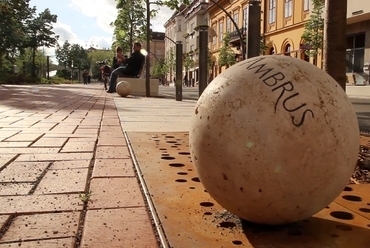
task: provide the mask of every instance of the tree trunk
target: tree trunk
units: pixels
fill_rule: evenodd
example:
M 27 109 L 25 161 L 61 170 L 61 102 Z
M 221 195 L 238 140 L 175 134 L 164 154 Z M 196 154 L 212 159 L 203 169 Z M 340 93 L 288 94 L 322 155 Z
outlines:
M 343 0 L 325 0 L 325 11 L 326 9 L 324 32 L 324 40 L 323 55 L 324 59 L 323 66 L 324 71 L 326 72 L 336 80 L 341 87 L 345 90 L 346 84 L 346 21 L 347 1 Z
M 35 59 L 36 53 L 36 49 L 34 48 L 32 48 L 32 70 L 31 74 L 32 76 L 36 76 L 35 70 L 36 68 Z

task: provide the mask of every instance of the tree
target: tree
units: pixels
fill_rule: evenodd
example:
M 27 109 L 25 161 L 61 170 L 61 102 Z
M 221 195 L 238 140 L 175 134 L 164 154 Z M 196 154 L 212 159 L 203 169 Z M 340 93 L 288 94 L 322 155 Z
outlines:
M 24 24 L 26 20 L 32 17 L 36 10 L 29 7 L 29 0 L 19 0 L 5 1 L 1 0 L 0 3 L 0 61 L 0 70 L 4 69 L 3 68 L 3 59 L 5 55 L 7 58 L 10 53 L 14 53 L 20 50 L 23 46 L 25 37 L 26 28 Z
M 323 14 L 324 3 L 320 0 L 313 0 L 313 9 L 309 20 L 305 23 L 304 28 L 305 28 L 302 37 L 305 43 L 309 48 L 305 52 L 307 56 L 314 58 L 314 64 L 317 65 L 317 58 L 320 53 L 323 47 L 323 40 L 324 20 L 322 16 Z
M 160 78 L 162 83 L 163 83 L 164 79 L 164 77 L 168 71 L 166 66 L 165 61 L 164 59 L 158 59 L 153 65 L 151 69 L 151 74 L 152 76 Z
M 56 58 L 58 62 L 58 64 L 64 66 L 66 70 L 62 71 L 57 71 L 57 76 L 67 79 L 68 74 L 67 70 L 67 66 L 71 66 L 70 61 L 71 63 L 70 55 L 69 53 L 71 48 L 71 44 L 67 41 L 65 41 L 62 47 L 58 44 L 55 52 Z
M 141 1 L 126 0 L 117 0 L 117 4 L 116 6 L 119 11 L 117 18 L 113 24 L 115 27 L 114 31 L 115 39 L 113 46 L 122 46 L 123 51 L 127 51 L 131 53 L 134 40 L 144 40 L 146 36 L 144 36 L 146 28 L 145 19 L 146 21 L 145 13 L 145 9 Z
M 56 23 L 57 19 L 56 15 L 51 14 L 49 9 L 46 9 L 36 17 L 31 18 L 26 21 L 27 32 L 27 36 L 25 46 L 32 48 L 33 52 L 32 53 L 32 70 L 31 74 L 35 76 L 35 60 L 36 52 L 37 48 L 44 46 L 46 47 L 50 47 L 54 46 L 57 42 L 58 36 L 53 32 L 53 28 L 52 23 Z
M 185 69 L 185 73 L 187 74 L 189 70 L 189 69 L 193 67 L 195 63 L 194 59 L 188 54 L 184 54 L 184 58 L 183 65 Z
M 326 0 L 325 3 L 326 14 L 325 18 L 324 33 L 324 47 L 323 51 L 324 59 L 323 68 L 325 72 L 326 72 L 336 80 L 341 87 L 345 90 L 347 77 L 346 79 L 346 21 L 347 1 L 330 0 Z
M 219 61 L 218 63 L 220 67 L 225 66 L 226 66 L 227 69 L 230 66 L 235 64 L 236 62 L 235 58 L 235 54 L 233 50 L 231 49 L 229 44 L 230 42 L 230 34 L 228 33 L 226 33 L 223 39 L 223 44 L 220 50 L 219 57 Z
M 172 46 L 167 54 L 166 52 L 165 64 L 168 71 L 167 70 L 167 74 L 169 71 L 170 75 L 170 81 L 172 80 L 172 76 L 174 72 L 175 74 L 175 66 L 176 62 L 175 58 L 175 54 L 173 50 L 173 48 Z

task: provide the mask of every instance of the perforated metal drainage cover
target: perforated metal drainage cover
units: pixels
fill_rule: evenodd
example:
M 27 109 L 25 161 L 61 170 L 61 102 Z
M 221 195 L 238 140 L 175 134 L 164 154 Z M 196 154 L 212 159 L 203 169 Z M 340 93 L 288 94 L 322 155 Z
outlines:
M 176 248 L 183 247 L 190 248 L 201 247 L 244 247 L 295 248 L 299 247 L 310 248 L 334 247 L 353 248 L 370 248 L 370 185 L 348 185 L 337 199 L 327 207 L 309 219 L 290 225 L 270 227 L 253 224 L 243 221 L 226 211 L 211 198 L 200 182 L 192 165 L 188 144 L 188 133 L 128 133 L 135 154 L 144 178 L 170 246 Z

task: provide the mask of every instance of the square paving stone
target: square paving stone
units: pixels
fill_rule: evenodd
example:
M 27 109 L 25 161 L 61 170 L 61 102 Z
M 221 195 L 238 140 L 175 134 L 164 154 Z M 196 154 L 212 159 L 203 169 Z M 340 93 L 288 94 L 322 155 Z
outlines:
M 108 243 L 110 248 L 134 247 L 141 248 L 153 248 L 158 247 L 158 244 L 152 228 L 151 222 L 146 211 L 145 207 L 138 208 L 99 210 L 91 210 L 87 211 L 82 238 L 81 247 L 94 248 L 107 247 Z
M 27 195 L 31 190 L 34 185 L 35 184 L 29 183 L 0 183 L 0 196 L 9 195 L 7 196 L 16 195 Z
M 30 134 L 32 133 L 19 133 L 15 135 L 4 140 L 5 141 L 25 141 L 23 142 L 30 141 L 35 141 L 43 135 L 39 133 Z
M 13 162 L 4 168 L 0 173 L 0 182 L 34 182 L 38 180 L 38 179 L 44 171 L 49 165 L 49 162 Z
M 130 177 L 130 176 L 134 177 L 135 175 L 134 167 L 132 162 L 131 159 L 96 159 L 95 162 L 92 175 L 93 178 L 102 177 Z
M 62 152 L 94 152 L 95 148 L 95 141 L 85 142 L 75 141 L 73 141 L 77 139 L 70 139 L 64 146 L 61 151 Z
M 54 170 L 64 170 L 80 168 L 87 168 L 90 166 L 91 160 L 89 159 L 81 159 L 79 160 L 60 161 L 57 161 L 53 162 L 53 163 L 49 169 Z
M 37 141 L 33 144 L 32 143 L 32 147 L 62 147 L 67 140 L 67 138 L 51 138 L 43 137 Z
M 48 170 L 44 177 L 41 180 L 34 193 L 35 194 L 46 194 L 67 193 L 74 193 L 81 192 L 85 191 L 86 183 L 87 182 L 88 168 L 79 168 L 81 169 L 57 170 Z
M 79 211 L 83 209 L 83 204 L 78 194 L 60 194 L 58 195 L 38 195 L 16 196 L 6 196 L 0 197 L 0 214 L 12 214 L 37 213 L 56 212 L 56 211 L 60 212 L 64 211 L 66 212 Z
M 90 185 L 91 195 L 90 200 L 88 203 L 88 209 L 112 208 L 129 207 L 145 206 L 145 205 L 140 187 L 136 178 L 93 178 Z
M 1 240 L 1 242 L 5 242 L 22 240 L 23 241 L 39 239 L 56 238 L 68 237 L 72 237 L 76 236 L 78 229 L 78 224 L 80 220 L 80 212 L 68 212 L 64 213 L 51 213 L 28 215 L 23 215 L 15 217 L 7 230 Z
M 11 243 L 1 244 L 1 240 L 0 243 L 0 248 L 20 248 L 18 247 L 25 248 L 71 248 L 76 247 L 75 242 L 75 238 L 70 237 L 70 238 L 50 239 L 41 240 L 33 241 L 23 241 L 25 242 L 19 241 Z
M 96 156 L 95 154 L 96 159 L 105 158 L 130 158 L 130 156 L 129 151 L 127 146 L 98 146 L 96 150 Z

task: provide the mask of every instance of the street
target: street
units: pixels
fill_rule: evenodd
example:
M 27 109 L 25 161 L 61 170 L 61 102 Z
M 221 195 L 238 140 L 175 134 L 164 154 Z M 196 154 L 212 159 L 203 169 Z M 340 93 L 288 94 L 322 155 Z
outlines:
M 370 133 L 370 98 L 365 99 L 359 98 L 350 98 L 351 101 L 353 105 L 357 115 L 361 132 L 363 132 Z M 183 98 L 185 100 L 197 100 L 199 95 L 198 91 L 198 87 L 184 87 L 182 88 Z M 160 86 L 159 89 L 159 94 L 166 97 L 173 98 L 175 97 L 175 87 L 168 87 Z

